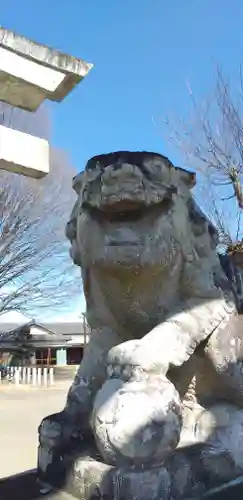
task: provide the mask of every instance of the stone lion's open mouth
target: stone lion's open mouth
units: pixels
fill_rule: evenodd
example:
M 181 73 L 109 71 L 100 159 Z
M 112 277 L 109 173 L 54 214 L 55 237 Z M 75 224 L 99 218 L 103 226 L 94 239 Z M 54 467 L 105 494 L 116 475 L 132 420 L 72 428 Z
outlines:
M 101 208 L 97 208 L 89 206 L 87 208 L 91 216 L 100 222 L 104 221 L 117 223 L 128 222 L 135 222 L 142 219 L 152 213 L 158 212 L 161 214 L 167 214 L 171 206 L 172 200 L 171 198 L 165 198 L 162 202 L 149 205 L 146 205 L 143 203 L 135 201 L 130 201 L 124 200 L 112 203 L 107 203 L 101 206 Z
M 107 221 L 112 222 L 124 222 L 135 221 L 141 219 L 144 215 L 147 208 L 144 204 L 134 201 L 126 200 L 104 205 L 100 210 L 103 214 L 103 216 Z

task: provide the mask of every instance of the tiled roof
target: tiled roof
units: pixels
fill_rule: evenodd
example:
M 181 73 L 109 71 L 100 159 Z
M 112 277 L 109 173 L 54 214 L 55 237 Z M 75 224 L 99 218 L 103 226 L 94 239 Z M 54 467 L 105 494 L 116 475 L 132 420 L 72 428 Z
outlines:
M 59 334 L 68 335 L 84 335 L 84 326 L 83 321 L 70 323 L 54 322 L 33 322 L 31 321 L 29 322 L 10 323 L 0 322 L 0 333 L 10 332 L 16 329 L 25 324 L 29 324 L 34 326 L 45 328 L 50 331 L 56 334 L 61 335 Z M 89 326 L 86 326 L 86 333 L 90 332 Z
M 61 334 L 76 335 L 82 335 L 85 333 L 84 330 L 84 325 L 82 320 L 81 322 L 67 323 L 58 322 L 42 323 L 38 323 L 42 326 L 45 327 L 51 331 L 55 333 Z M 90 329 L 88 325 L 86 325 L 86 333 L 90 333 Z

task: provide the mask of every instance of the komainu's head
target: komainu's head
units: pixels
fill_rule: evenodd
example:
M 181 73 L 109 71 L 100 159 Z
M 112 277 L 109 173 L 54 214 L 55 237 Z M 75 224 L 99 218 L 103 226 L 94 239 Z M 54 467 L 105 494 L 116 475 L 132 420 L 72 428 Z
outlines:
M 71 255 L 75 263 L 84 268 L 95 266 L 115 272 L 116 268 L 140 269 L 146 266 L 154 270 L 182 265 L 183 261 L 206 259 L 214 253 L 216 242 L 216 232 L 205 216 L 197 206 L 191 194 L 191 190 L 196 182 L 195 175 L 180 168 L 175 168 L 167 158 L 155 153 L 122 151 L 94 157 L 88 161 L 84 172 L 74 178 L 73 187 L 77 194 L 77 199 L 65 232 L 72 244 Z

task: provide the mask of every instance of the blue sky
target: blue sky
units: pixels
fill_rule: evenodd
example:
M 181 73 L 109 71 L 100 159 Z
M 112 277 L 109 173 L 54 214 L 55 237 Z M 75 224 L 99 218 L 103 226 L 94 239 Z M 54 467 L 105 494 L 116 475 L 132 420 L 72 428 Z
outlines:
M 243 57 L 243 39 L 242 32 L 243 4 L 242 0 L 74 0 L 68 2 L 57 0 L 12 0 L 1 4 L 1 24 L 26 36 L 82 58 L 93 63 L 94 68 L 87 77 L 64 102 L 53 106 L 53 141 L 69 151 L 77 168 L 81 170 L 86 160 L 97 153 L 119 149 L 146 149 L 160 151 L 174 156 L 160 135 L 160 127 L 153 126 L 152 115 L 160 122 L 166 114 L 176 111 L 183 112 L 188 102 L 188 95 L 185 83 L 188 78 L 198 96 L 209 88 L 214 64 L 219 62 L 228 73 L 235 72 Z
M 243 39 L 242 32 L 243 4 L 242 0 L 74 0 L 68 2 L 57 0 L 13 0 L 1 4 L 1 25 L 25 36 L 94 63 L 94 68 L 86 79 L 60 104 L 52 105 L 53 130 L 52 135 L 54 144 L 65 148 L 70 154 L 77 169 L 81 170 L 89 157 L 99 153 L 119 149 L 144 149 L 163 152 L 175 161 L 179 161 L 177 154 L 163 140 L 162 128 L 154 125 L 152 116 L 159 125 L 166 115 L 177 112 L 182 113 L 187 109 L 189 99 L 185 82 L 189 80 L 197 96 L 204 95 L 210 88 L 215 64 L 219 63 L 227 74 L 235 73 L 243 58 Z

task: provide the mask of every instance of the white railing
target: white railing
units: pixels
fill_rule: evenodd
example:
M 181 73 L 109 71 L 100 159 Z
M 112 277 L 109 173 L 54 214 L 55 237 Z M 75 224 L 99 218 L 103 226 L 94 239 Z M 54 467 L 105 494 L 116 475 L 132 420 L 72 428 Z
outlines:
M 6 367 L 6 371 L 4 373 L 0 371 L 0 383 L 5 382 L 11 382 L 17 385 L 47 386 L 50 386 L 54 384 L 54 367 L 37 367 L 33 366 L 29 367 L 20 367 L 12 366 L 10 367 Z

